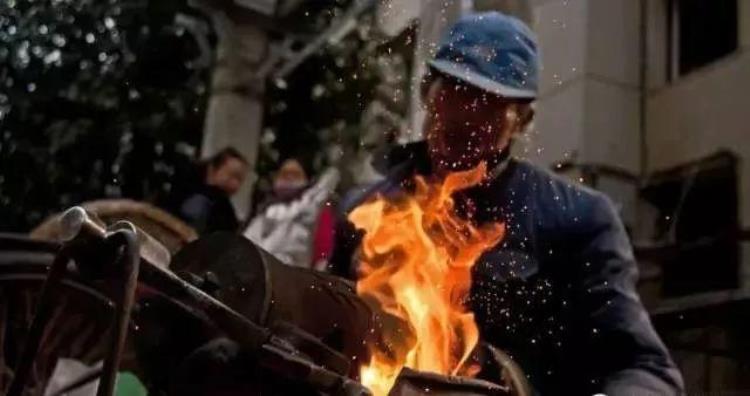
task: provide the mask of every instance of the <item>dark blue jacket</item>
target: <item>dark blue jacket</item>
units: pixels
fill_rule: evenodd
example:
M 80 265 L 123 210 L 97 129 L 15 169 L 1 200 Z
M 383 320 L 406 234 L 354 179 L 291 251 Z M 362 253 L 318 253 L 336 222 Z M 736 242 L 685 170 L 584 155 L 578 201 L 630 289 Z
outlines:
M 505 221 L 507 231 L 504 240 L 496 247 L 485 253 L 475 266 L 471 302 L 483 339 L 507 351 L 528 374 L 530 382 L 541 395 L 591 395 L 602 392 L 610 396 L 659 395 L 683 394 L 682 379 L 663 344 L 655 332 L 635 290 L 637 268 L 627 234 L 611 202 L 605 195 L 562 178 L 524 161 L 510 159 L 504 172 L 489 184 L 461 193 L 456 197 L 460 207 L 462 201 L 473 201 L 477 211 L 473 217 L 481 221 Z M 388 178 L 350 200 L 347 207 L 352 208 L 376 193 L 391 194 L 403 189 L 414 174 L 429 172 L 423 153 L 416 152 L 390 170 Z M 351 225 L 342 223 L 338 233 L 338 245 L 332 261 L 341 268 L 346 266 L 359 240 Z
M 238 232 L 239 223 L 233 206 L 227 194 L 218 188 L 213 186 L 203 184 L 195 188 L 197 189 L 184 198 L 176 212 L 177 216 L 190 224 L 199 234 L 203 235 L 218 231 Z

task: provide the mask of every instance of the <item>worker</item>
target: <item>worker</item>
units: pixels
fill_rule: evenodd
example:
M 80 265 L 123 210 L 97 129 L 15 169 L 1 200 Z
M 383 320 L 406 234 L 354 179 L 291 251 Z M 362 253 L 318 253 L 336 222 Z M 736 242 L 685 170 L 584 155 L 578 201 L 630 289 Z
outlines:
M 484 161 L 489 170 L 485 181 L 455 196 L 458 208 L 471 208 L 471 219 L 477 223 L 504 222 L 507 230 L 504 240 L 484 253 L 474 266 L 470 303 L 480 329 L 481 338 L 508 352 L 525 371 L 531 384 L 540 395 L 682 395 L 683 379 L 654 329 L 636 291 L 637 268 L 628 236 L 611 201 L 603 194 L 573 182 L 511 155 L 512 141 L 526 130 L 534 118 L 534 102 L 538 93 L 539 57 L 535 36 L 523 22 L 498 12 L 465 14 L 453 26 L 438 47 L 422 89 L 426 115 L 423 131 L 424 141 L 399 148 L 389 159 L 392 163 L 386 178 L 372 187 L 360 202 L 377 195 L 389 197 L 403 192 L 416 174 L 437 181 L 452 172 L 472 169 Z M 361 235 L 347 222 L 339 228 L 333 261 L 336 268 L 352 268 Z

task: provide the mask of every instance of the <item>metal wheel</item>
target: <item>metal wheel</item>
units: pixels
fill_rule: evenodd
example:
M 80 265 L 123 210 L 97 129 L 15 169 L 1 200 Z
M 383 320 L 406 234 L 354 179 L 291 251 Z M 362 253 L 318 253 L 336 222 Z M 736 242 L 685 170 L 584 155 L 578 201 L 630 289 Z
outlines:
M 43 395 L 47 383 L 59 358 L 73 358 L 90 365 L 103 358 L 104 345 L 111 322 L 112 308 L 100 285 L 84 282 L 79 279 L 67 278 L 61 291 L 55 295 L 56 304 L 32 370 L 31 377 L 24 395 Z M 13 370 L 29 325 L 32 321 L 41 288 L 57 248 L 56 244 L 30 240 L 24 237 L 5 235 L 0 235 L 0 394 L 5 394 L 13 376 Z

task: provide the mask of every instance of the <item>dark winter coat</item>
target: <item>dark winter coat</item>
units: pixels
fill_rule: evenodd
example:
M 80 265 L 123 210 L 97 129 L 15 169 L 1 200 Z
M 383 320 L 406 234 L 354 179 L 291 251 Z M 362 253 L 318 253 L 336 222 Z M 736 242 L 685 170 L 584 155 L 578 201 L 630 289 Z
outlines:
M 217 231 L 228 231 L 233 232 L 238 231 L 239 224 L 234 209 L 230 200 L 225 192 L 216 187 L 203 184 L 197 187 L 191 194 L 186 195 L 179 205 L 178 212 L 178 216 L 195 228 L 198 233 L 202 235 Z

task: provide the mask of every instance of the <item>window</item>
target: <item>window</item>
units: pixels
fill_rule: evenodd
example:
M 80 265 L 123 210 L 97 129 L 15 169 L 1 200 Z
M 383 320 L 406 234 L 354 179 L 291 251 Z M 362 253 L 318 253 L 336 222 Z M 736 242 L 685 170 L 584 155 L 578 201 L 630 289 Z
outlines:
M 735 51 L 738 47 L 738 0 L 670 0 L 670 8 L 669 21 L 671 36 L 669 44 L 670 48 L 670 66 L 669 75 L 673 78 L 686 74 L 725 56 Z
M 662 267 L 662 297 L 675 297 L 704 292 L 731 289 L 739 286 L 740 246 L 736 233 L 739 228 L 738 159 L 730 152 L 720 152 L 712 156 L 674 168 L 652 174 L 641 192 L 643 197 L 655 207 L 659 213 L 655 220 L 653 238 L 666 248 L 651 253 L 651 260 Z M 643 257 L 636 248 L 636 254 Z

